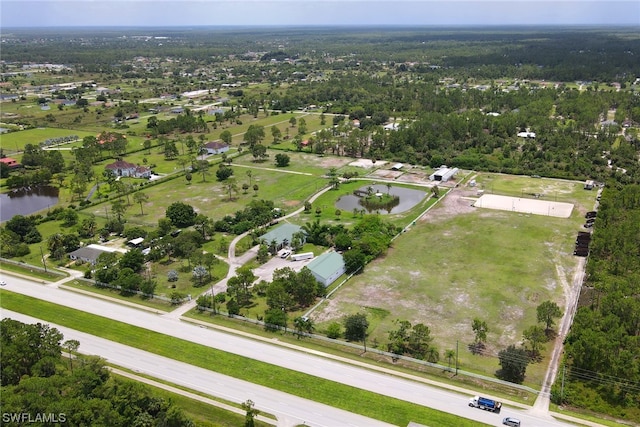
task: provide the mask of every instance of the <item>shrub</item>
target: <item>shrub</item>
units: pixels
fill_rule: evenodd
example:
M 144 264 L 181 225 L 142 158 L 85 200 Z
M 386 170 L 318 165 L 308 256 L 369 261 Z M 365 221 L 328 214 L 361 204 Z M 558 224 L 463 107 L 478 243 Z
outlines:
M 331 339 L 337 339 L 341 337 L 342 333 L 342 326 L 337 322 L 332 322 L 332 323 L 328 325 L 326 333 L 327 337 Z

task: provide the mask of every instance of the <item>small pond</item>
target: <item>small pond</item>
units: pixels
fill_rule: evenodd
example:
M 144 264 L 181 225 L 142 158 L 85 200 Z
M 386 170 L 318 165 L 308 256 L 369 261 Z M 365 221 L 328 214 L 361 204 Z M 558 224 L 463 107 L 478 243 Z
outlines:
M 34 213 L 50 207 L 54 207 L 58 202 L 58 188 L 47 186 L 39 186 L 37 187 L 29 187 L 13 190 L 7 193 L 0 194 L 0 222 L 6 221 L 17 215 L 27 216 Z
M 397 196 L 397 199 L 384 208 L 367 208 L 366 203 L 363 203 L 363 197 L 352 194 L 341 196 L 336 203 L 336 207 L 346 212 L 363 209 L 368 213 L 377 213 L 381 214 L 400 213 L 408 210 L 412 208 L 423 200 L 428 192 L 408 188 L 391 186 L 390 188 L 383 184 L 376 184 L 374 185 L 360 187 L 357 191 L 365 195 L 370 192 L 374 194 L 378 193 L 384 195 Z

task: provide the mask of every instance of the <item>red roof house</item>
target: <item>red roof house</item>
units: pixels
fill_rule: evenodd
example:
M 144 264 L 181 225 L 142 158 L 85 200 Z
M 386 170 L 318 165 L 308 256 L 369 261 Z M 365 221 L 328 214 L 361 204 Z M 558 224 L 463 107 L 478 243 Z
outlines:
M 2 163 L 6 165 L 10 168 L 15 168 L 20 167 L 20 164 L 15 159 L 8 157 L 3 157 L 5 158 L 0 158 L 0 163 Z

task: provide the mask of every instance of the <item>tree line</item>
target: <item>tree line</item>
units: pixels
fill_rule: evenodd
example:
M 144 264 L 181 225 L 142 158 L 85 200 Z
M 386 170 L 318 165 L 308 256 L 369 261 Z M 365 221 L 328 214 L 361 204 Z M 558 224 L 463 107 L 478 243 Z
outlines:
M 82 344 L 76 340 L 63 341 L 63 334 L 46 324 L 25 324 L 9 318 L 0 321 L 2 354 L 1 381 L 3 423 L 10 423 L 12 415 L 28 413 L 35 417 L 43 414 L 61 424 L 75 425 L 142 426 L 195 426 L 193 422 L 184 414 L 183 410 L 164 398 L 156 396 L 142 383 L 118 378 L 111 375 L 102 359 L 74 354 Z M 63 350 L 68 353 L 68 357 L 61 354 Z
M 623 418 L 640 420 L 640 325 L 640 185 L 621 186 L 611 183 L 603 194 L 596 221 L 590 247 L 586 278 L 581 295 L 581 305 L 578 309 L 570 332 L 566 340 L 564 363 L 566 367 L 564 386 L 557 382 L 551 395 L 557 403 L 589 407 Z

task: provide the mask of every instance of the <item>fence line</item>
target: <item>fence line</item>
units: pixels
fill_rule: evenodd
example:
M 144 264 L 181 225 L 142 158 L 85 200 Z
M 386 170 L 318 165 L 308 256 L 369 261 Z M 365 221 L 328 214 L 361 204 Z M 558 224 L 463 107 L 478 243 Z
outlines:
M 367 346 L 366 351 L 391 358 L 393 360 L 402 360 L 420 365 L 425 366 L 444 371 L 453 371 L 453 368 L 443 365 L 392 353 Z M 286 332 L 288 331 L 294 334 L 352 348 L 365 352 L 365 347 L 359 344 L 333 339 L 322 335 L 314 334 L 298 331 L 294 329 L 270 324 L 271 328 Z M 538 395 L 540 391 L 524 385 L 513 383 L 484 375 L 457 369 L 457 374 L 475 378 L 526 391 Z M 234 315 L 217 310 L 217 314 L 227 316 L 233 319 L 247 322 L 262 326 L 267 326 L 265 322 L 238 315 Z M 197 310 L 213 313 L 215 311 L 211 308 L 197 305 Z
M 152 299 L 157 299 L 177 305 L 191 300 L 191 296 L 189 295 L 179 300 L 174 300 L 170 298 L 164 296 L 153 294 L 148 294 L 141 291 L 133 290 L 126 290 L 127 293 L 135 294 Z M 122 291 L 122 287 L 118 285 L 114 285 L 88 279 L 84 278 L 78 278 L 76 279 L 87 283 L 88 285 L 97 287 L 98 288 L 108 288 L 120 291 Z
M 49 273 L 57 275 L 62 277 L 66 277 L 65 273 L 61 272 L 54 268 L 49 268 L 45 269 L 45 268 L 10 259 L 0 257 L 0 261 L 5 263 L 14 265 L 23 268 L 27 268 L 31 270 L 36 270 L 43 273 Z

